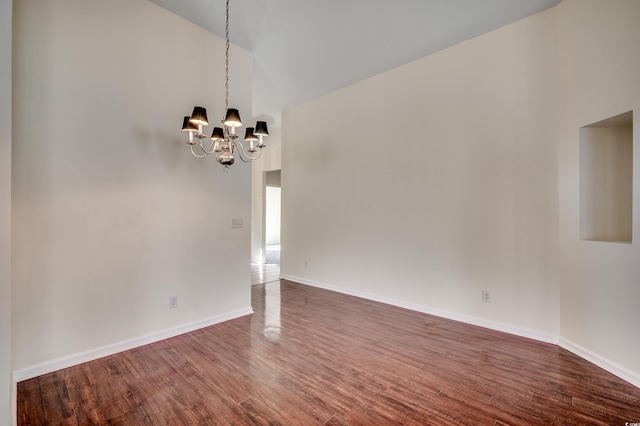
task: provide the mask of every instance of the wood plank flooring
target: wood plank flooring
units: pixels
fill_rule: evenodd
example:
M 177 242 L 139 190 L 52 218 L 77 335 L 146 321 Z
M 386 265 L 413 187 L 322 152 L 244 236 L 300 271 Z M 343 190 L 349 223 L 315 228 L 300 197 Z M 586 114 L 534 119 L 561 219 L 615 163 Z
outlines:
M 623 425 L 627 422 L 640 422 L 640 390 L 557 346 L 541 343 L 282 280 L 251 288 L 256 314 L 18 383 L 18 417 L 20 425 L 83 424 L 171 425 L 376 425 L 395 424 L 418 425 Z

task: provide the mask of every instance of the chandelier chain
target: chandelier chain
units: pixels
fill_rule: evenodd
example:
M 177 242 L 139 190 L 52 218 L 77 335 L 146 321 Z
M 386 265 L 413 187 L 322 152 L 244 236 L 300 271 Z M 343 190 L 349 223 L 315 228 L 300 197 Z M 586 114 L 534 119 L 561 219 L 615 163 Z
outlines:
M 235 141 L 239 136 L 236 131 L 242 124 L 238 110 L 234 108 L 229 108 L 229 62 L 230 40 L 229 36 L 230 18 L 230 0 L 226 0 L 225 55 L 225 106 L 222 127 L 214 127 L 209 146 L 204 147 L 203 140 L 208 138 L 203 132 L 203 126 L 209 125 L 205 107 L 195 106 L 192 115 L 184 117 L 182 130 L 189 133 L 186 143 L 190 145 L 191 153 L 196 157 L 201 158 L 214 154 L 216 159 L 224 167 L 224 171 L 228 171 L 229 166 L 234 164 L 234 151 L 237 155 L 243 162 L 250 162 L 259 158 L 265 145 L 262 139 L 269 135 L 266 121 L 256 121 L 255 127 L 246 127 L 244 139 L 249 144 L 246 150 L 241 141 Z M 194 149 L 196 143 L 200 149 Z
M 225 114 L 228 109 L 228 104 L 229 82 L 229 43 L 230 45 L 229 38 L 229 0 L 227 0 L 226 5 L 226 51 L 225 55 L 226 59 L 225 66 Z

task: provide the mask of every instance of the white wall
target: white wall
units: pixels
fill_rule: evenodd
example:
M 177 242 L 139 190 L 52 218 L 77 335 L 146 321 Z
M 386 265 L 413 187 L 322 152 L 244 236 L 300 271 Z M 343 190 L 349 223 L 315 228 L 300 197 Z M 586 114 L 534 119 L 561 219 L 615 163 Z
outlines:
M 555 13 L 552 9 L 286 111 L 283 115 L 282 182 L 282 275 L 310 283 L 547 340 L 556 341 L 559 332 L 558 289 L 554 268 L 557 205 L 554 116 Z M 491 292 L 491 303 L 481 302 L 482 289 Z
M 12 4 L 12 0 L 0 0 L 0 424 L 10 424 L 12 419 L 11 410 L 11 278 L 11 138 L 12 134 L 11 125 L 11 84 Z
M 638 48 L 640 44 L 640 2 L 633 0 L 602 1 L 596 0 L 565 0 L 557 7 L 558 23 L 558 46 L 559 70 L 557 78 L 558 117 L 557 121 L 558 163 L 560 281 L 562 285 L 561 310 L 561 333 L 563 345 L 581 350 L 584 356 L 607 361 L 609 369 L 618 369 L 622 376 L 635 377 L 635 383 L 640 386 L 640 340 L 637 335 L 640 322 L 640 233 L 640 148 L 638 134 L 640 127 L 640 56 Z M 580 240 L 580 199 L 579 128 L 631 110 L 634 110 L 633 159 L 633 240 L 632 244 L 586 241 Z
M 281 225 L 281 187 L 267 186 L 266 189 L 266 245 L 280 245 Z
M 211 123 L 222 117 L 224 105 L 224 40 L 144 0 L 23 0 L 15 4 L 13 203 L 13 368 L 24 373 L 35 365 L 192 324 L 250 310 L 250 228 L 230 229 L 233 217 L 250 221 L 250 166 L 239 162 L 226 175 L 214 159 L 197 159 L 191 156 L 180 128 L 183 116 L 190 114 L 193 105 L 206 105 Z M 232 45 L 231 56 L 230 105 L 239 107 L 246 119 L 251 117 L 251 54 Z M 168 310 L 169 297 L 178 296 L 179 308 Z

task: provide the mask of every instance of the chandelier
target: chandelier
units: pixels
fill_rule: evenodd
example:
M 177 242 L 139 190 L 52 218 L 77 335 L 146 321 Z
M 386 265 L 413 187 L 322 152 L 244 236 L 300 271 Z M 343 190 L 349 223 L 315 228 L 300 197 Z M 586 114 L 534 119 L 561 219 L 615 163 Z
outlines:
M 225 115 L 222 121 L 222 127 L 214 127 L 209 142 L 204 142 L 207 137 L 203 132 L 203 126 L 208 126 L 207 110 L 201 106 L 194 106 L 191 116 L 184 116 L 182 130 L 188 133 L 188 138 L 186 142 L 190 147 L 192 154 L 198 158 L 202 158 L 214 154 L 216 159 L 223 167 L 225 172 L 235 162 L 234 152 L 237 152 L 239 158 L 245 162 L 250 162 L 259 158 L 265 145 L 263 138 L 269 135 L 266 121 L 257 121 L 254 127 L 246 127 L 244 139 L 249 144 L 246 150 L 242 142 L 238 141 L 237 128 L 241 127 L 242 123 L 238 109 L 228 107 L 229 81 L 229 0 L 226 1 L 226 37 L 225 68 Z

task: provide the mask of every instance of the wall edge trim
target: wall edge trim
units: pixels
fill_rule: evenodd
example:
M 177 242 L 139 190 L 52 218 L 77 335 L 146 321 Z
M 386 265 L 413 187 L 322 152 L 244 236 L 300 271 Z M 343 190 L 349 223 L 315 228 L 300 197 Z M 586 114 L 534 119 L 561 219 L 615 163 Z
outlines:
M 90 350 L 54 359 L 13 371 L 12 375 L 15 388 L 18 382 L 94 360 L 138 347 L 153 343 L 213 325 L 255 313 L 254 312 L 252 306 L 245 308 L 174 327 Z
M 564 338 L 560 338 L 559 345 L 562 348 L 586 360 L 636 387 L 640 388 L 640 374 L 632 371 L 589 350 Z
M 18 422 L 17 417 L 17 382 L 15 379 L 15 375 L 12 371 L 11 376 L 12 383 L 11 384 L 11 399 L 10 403 L 12 412 L 11 413 L 11 422 L 12 426 L 17 426 Z
M 475 317 L 438 309 L 431 307 L 406 302 L 401 300 L 385 297 L 371 293 L 356 291 L 348 288 L 331 285 L 289 275 L 281 274 L 281 278 L 307 285 L 382 303 L 418 312 L 477 326 L 518 336 L 538 341 L 557 345 L 559 337 L 555 335 L 548 334 L 525 328 L 519 327 Z

